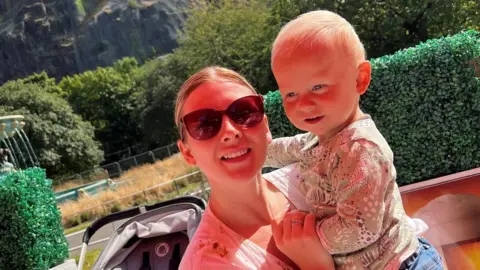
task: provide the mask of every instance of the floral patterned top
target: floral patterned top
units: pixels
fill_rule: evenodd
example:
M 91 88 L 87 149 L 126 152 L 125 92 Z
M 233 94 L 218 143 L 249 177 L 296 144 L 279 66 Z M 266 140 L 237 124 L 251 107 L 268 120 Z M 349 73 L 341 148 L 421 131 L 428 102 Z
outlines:
M 308 209 L 317 215 L 317 232 L 321 242 L 334 258 L 336 269 L 398 269 L 401 263 L 415 251 L 418 245 L 415 228 L 404 210 L 396 179 L 396 172 L 393 162 L 393 154 L 388 144 L 369 115 L 362 119 L 353 123 L 325 142 L 319 142 L 318 137 L 310 133 L 300 134 L 295 136 L 275 139 L 269 147 L 265 166 L 280 168 L 290 164 L 290 170 L 284 177 L 288 179 L 292 185 L 301 191 Z

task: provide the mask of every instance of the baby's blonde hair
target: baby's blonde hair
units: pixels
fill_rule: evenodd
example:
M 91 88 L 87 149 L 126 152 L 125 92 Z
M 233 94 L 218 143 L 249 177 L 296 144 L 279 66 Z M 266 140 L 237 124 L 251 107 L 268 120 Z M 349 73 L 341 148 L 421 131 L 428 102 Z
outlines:
M 273 44 L 271 61 L 272 67 L 276 57 L 290 57 L 298 47 L 307 45 L 310 48 L 315 48 L 316 45 L 325 45 L 331 48 L 341 48 L 345 54 L 353 60 L 357 65 L 366 59 L 366 53 L 363 45 L 351 24 L 338 14 L 324 10 L 318 10 L 302 14 L 285 25 L 278 34 Z
M 202 84 L 208 82 L 229 82 L 236 83 L 240 85 L 244 86 L 252 90 L 252 92 L 256 94 L 257 92 L 249 82 L 242 76 L 238 73 L 230 69 L 225 68 L 217 66 L 213 66 L 209 67 L 206 67 L 194 74 L 185 81 L 181 87 L 177 95 L 175 106 L 175 123 L 178 129 L 179 134 L 182 139 L 184 135 L 180 121 L 182 116 L 184 103 L 190 94 Z

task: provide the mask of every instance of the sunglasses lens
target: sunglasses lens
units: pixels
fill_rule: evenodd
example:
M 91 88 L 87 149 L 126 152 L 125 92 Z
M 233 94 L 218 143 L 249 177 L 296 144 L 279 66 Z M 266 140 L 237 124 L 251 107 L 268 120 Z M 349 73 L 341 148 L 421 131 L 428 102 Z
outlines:
M 204 109 L 192 112 L 184 116 L 183 121 L 190 136 L 197 140 L 207 140 L 216 136 L 220 130 L 222 123 L 222 112 L 212 109 Z M 241 98 L 233 102 L 228 108 L 226 112 L 227 116 L 236 124 L 243 127 L 253 127 L 259 124 L 263 120 L 264 112 L 263 101 L 262 97 L 258 95 L 259 96 L 249 96 Z
M 253 127 L 259 124 L 263 119 L 264 114 L 263 101 L 260 96 L 248 96 L 237 100 L 230 105 L 227 111 L 229 118 L 238 125 L 245 127 Z
M 203 109 L 191 113 L 185 116 L 183 120 L 188 132 L 190 136 L 197 140 L 205 140 L 209 139 L 213 137 L 217 134 L 220 129 L 222 122 L 222 113 L 211 109 Z

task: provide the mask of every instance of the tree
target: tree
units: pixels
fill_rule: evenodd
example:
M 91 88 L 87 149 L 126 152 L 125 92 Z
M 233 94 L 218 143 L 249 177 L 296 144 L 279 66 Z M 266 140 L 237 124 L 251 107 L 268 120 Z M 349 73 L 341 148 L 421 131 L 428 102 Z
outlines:
M 318 9 L 325 9 L 338 13 L 349 21 L 355 28 L 366 47 L 368 56 L 374 58 L 388 54 L 392 54 L 398 50 L 414 46 L 426 40 L 454 34 L 464 29 L 480 29 L 480 5 L 479 1 L 465 0 L 378 0 L 284 0 L 272 1 L 272 8 L 274 16 L 279 20 L 280 24 L 287 22 L 302 13 Z
M 35 73 L 25 78 L 21 79 L 19 79 L 19 82 L 26 84 L 30 83 L 33 84 L 37 84 L 44 89 L 45 89 L 50 93 L 60 96 L 64 96 L 65 94 L 59 86 L 58 88 L 55 78 L 50 78 L 47 73 L 44 71 L 40 73 Z
M 26 83 L 19 80 L 8 82 L 0 87 L 0 115 L 20 114 L 25 116 L 25 131 L 30 140 L 41 167 L 45 168 L 49 177 L 63 175 L 90 169 L 99 164 L 103 157 L 103 152 L 99 149 L 100 145 L 94 138 L 94 130 L 90 123 L 83 121 L 80 116 L 73 113 L 72 109 L 66 101 L 51 92 L 50 86 L 43 87 L 38 84 Z
M 105 152 L 111 152 L 128 147 L 137 143 L 142 138 L 141 131 L 137 122 L 132 118 L 137 106 L 137 95 L 143 90 L 137 87 L 134 78 L 138 68 L 138 64 L 136 60 L 132 58 L 125 58 L 114 63 L 113 67 L 100 67 L 93 71 L 87 71 L 78 75 L 64 77 L 59 84 L 60 88 L 66 93 L 66 97 L 76 113 L 80 114 L 85 120 L 90 121 L 95 128 L 95 132 L 96 136 L 103 146 Z
M 150 148 L 166 145 L 176 141 L 178 137 L 175 127 L 174 120 L 174 111 L 176 95 L 183 82 L 187 79 L 186 66 L 175 53 L 149 62 L 143 67 L 144 73 L 136 78 L 136 80 L 144 91 L 138 98 L 139 108 L 136 113 L 137 118 L 143 131 L 145 143 Z
M 174 52 L 180 60 L 184 62 L 188 68 L 187 73 L 191 74 L 206 66 L 213 65 L 219 65 L 235 70 L 247 78 L 260 92 L 265 93 L 276 88 L 276 84 L 270 69 L 270 55 L 272 42 L 279 28 L 272 24 L 271 12 L 267 5 L 267 1 L 257 0 L 245 1 L 222 0 L 210 2 L 203 2 L 191 10 L 184 26 L 184 33 L 179 39 L 179 48 Z

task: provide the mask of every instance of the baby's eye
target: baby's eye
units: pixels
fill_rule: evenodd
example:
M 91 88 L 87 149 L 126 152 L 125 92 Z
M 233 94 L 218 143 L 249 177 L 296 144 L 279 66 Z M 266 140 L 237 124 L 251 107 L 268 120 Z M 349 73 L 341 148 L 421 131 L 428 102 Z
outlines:
M 294 97 L 296 94 L 297 93 L 291 92 L 290 92 L 286 94 L 285 97 L 290 98 Z
M 314 85 L 312 88 L 312 92 L 315 92 L 317 94 L 322 94 L 326 92 L 327 92 L 328 88 L 328 86 L 323 84 L 318 84 L 320 85 Z

